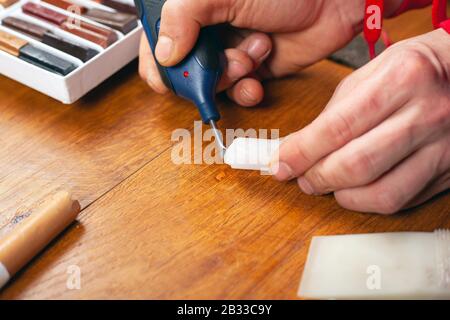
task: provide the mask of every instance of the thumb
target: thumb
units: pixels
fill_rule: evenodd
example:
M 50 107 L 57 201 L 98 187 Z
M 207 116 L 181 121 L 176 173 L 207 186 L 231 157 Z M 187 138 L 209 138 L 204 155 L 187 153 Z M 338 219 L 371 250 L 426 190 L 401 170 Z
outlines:
M 236 4 L 240 1 L 224 0 L 207 1 L 191 0 L 168 0 L 164 5 L 162 10 L 160 31 L 158 40 L 155 51 L 155 55 L 159 63 L 164 66 L 172 66 L 180 62 L 193 48 L 198 38 L 201 27 L 209 25 L 213 25 L 228 22 L 232 15 L 230 13 L 234 11 Z

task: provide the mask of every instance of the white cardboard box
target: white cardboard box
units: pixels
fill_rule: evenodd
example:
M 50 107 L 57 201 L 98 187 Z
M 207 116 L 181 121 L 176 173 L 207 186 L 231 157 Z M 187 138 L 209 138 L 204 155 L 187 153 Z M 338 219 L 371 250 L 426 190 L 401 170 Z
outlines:
M 22 0 L 7 9 L 0 9 L 0 20 L 8 16 L 19 17 L 52 30 L 56 34 L 63 35 L 67 39 L 99 51 L 98 55 L 84 63 L 80 60 L 46 45 L 23 34 L 0 25 L 0 30 L 6 31 L 28 41 L 30 43 L 53 54 L 77 65 L 76 69 L 64 77 L 31 64 L 7 53 L 0 51 L 0 70 L 1 74 L 67 104 L 75 102 L 138 56 L 140 38 L 143 29 L 140 24 L 136 29 L 125 35 L 117 32 L 119 40 L 105 49 L 95 44 L 59 29 L 55 26 L 33 17 L 26 15 L 22 12 L 21 7 L 24 3 L 33 2 L 43 5 L 70 16 L 76 16 L 71 13 L 37 0 Z M 106 10 L 113 11 L 115 10 L 87 0 L 77 0 L 76 2 L 84 6 L 100 8 Z M 83 17 L 81 19 L 93 24 L 99 24 Z M 121 0 L 128 3 L 133 3 L 127 0 Z

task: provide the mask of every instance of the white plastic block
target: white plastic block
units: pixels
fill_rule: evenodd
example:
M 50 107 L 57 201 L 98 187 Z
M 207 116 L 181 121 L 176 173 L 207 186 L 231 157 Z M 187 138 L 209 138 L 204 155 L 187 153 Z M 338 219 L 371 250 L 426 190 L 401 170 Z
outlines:
M 316 299 L 450 299 L 450 230 L 439 230 L 433 233 L 417 232 L 389 233 L 313 237 L 298 294 L 301 298 Z
M 226 151 L 224 158 L 224 162 L 235 169 L 248 170 L 259 170 L 263 172 L 268 172 L 270 163 L 278 149 L 280 144 L 280 140 L 274 140 L 250 138 L 236 138 Z

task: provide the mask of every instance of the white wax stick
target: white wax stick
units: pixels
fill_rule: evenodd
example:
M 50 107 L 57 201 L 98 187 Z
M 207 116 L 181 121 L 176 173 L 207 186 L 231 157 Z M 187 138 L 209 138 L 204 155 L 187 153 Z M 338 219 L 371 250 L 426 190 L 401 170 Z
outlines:
M 8 282 L 10 278 L 10 274 L 9 273 L 5 266 L 0 262 L 0 288 L 1 288 Z
M 450 299 L 450 230 L 441 230 L 433 233 L 409 232 L 315 237 L 312 240 L 300 287 L 298 293 L 300 297 L 311 299 Z
M 270 162 L 278 150 L 280 144 L 280 140 L 274 140 L 250 138 L 236 138 L 226 151 L 224 158 L 224 162 L 229 165 L 234 169 L 249 170 L 259 170 L 263 172 L 268 172 L 270 168 L 269 169 Z

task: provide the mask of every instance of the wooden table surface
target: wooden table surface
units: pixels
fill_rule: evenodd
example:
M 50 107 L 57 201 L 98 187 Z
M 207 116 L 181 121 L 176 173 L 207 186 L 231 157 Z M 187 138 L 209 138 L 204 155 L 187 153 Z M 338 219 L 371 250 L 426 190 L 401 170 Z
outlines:
M 137 76 L 137 63 L 133 62 L 75 105 L 66 106 L 4 77 L 0 77 L 0 227 L 18 211 L 28 210 L 56 189 L 71 189 L 83 207 L 78 222 L 70 227 L 20 272 L 0 294 L 2 299 L 143 298 L 271 298 L 276 299 L 295 298 L 311 236 L 392 231 L 429 231 L 450 226 L 450 194 L 444 194 L 418 208 L 393 216 L 381 216 L 350 212 L 339 207 L 332 196 L 314 197 L 301 194 L 295 183 L 282 184 L 256 172 L 234 171 L 223 165 L 174 165 L 171 160 L 171 133 L 175 128 L 185 127 L 191 130 L 198 116 L 193 106 L 173 96 L 157 96 Z M 223 98 L 220 102 L 223 115 L 222 128 L 280 128 L 283 136 L 306 125 L 316 117 L 328 101 L 337 85 L 352 70 L 325 60 L 296 76 L 267 84 L 268 97 L 261 107 L 253 109 L 240 108 Z M 408 14 L 387 23 L 391 38 L 398 40 L 431 30 L 430 8 Z M 68 269 L 73 264 L 81 269 L 81 290 L 67 289 Z M 220 174 L 226 174 L 222 179 L 215 179 Z

